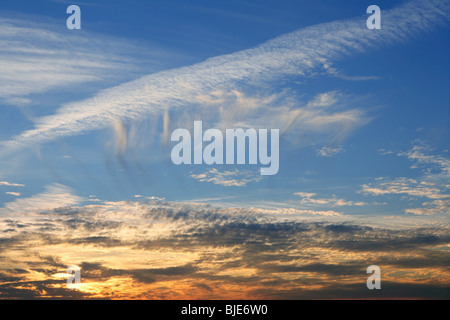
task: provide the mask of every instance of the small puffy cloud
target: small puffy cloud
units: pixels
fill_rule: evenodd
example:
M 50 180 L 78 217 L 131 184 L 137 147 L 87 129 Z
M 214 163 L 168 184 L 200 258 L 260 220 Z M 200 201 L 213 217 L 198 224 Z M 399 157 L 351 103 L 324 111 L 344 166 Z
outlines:
M 310 198 L 316 196 L 316 193 L 311 193 L 301 192 L 297 192 L 293 194 L 296 195 L 297 195 L 303 198 Z
M 15 196 L 19 196 L 22 194 L 18 192 L 4 192 L 7 194 Z
M 393 154 L 394 152 L 392 151 L 381 148 L 377 150 L 379 154 L 384 155 Z
M 149 196 L 151 197 L 146 197 L 146 199 L 156 201 L 164 201 L 165 199 L 165 197 Z
M 325 146 L 320 149 L 316 151 L 318 156 L 325 157 L 331 157 L 336 155 L 344 151 L 344 149 L 340 147 L 333 147 Z
M 377 183 L 366 184 L 362 185 L 362 192 L 364 193 L 376 195 L 395 194 L 403 194 L 418 197 L 425 197 L 434 199 L 437 198 L 448 198 L 449 195 L 440 193 L 440 189 L 431 183 L 416 181 L 418 180 L 403 177 L 392 180 L 386 181 L 378 180 Z
M 162 201 L 166 199 L 163 197 L 151 196 L 147 197 L 142 195 L 136 194 L 138 195 L 134 195 L 134 198 L 143 198 L 148 200 L 157 201 Z
M 413 208 L 407 209 L 406 208 L 405 213 L 409 213 L 417 215 L 424 215 L 445 214 L 450 214 L 450 200 L 445 200 L 441 199 L 439 200 L 429 201 L 423 203 L 421 208 Z
M 346 200 L 334 197 L 332 198 L 313 198 L 317 195 L 314 193 L 297 192 L 293 194 L 299 196 L 302 198 L 300 202 L 301 204 L 310 205 L 319 205 L 335 207 L 338 206 L 362 206 L 366 204 L 367 203 L 362 202 L 346 201 Z
M 13 183 L 5 181 L 0 181 L 0 186 L 6 186 L 19 187 L 23 187 L 26 185 L 15 183 Z
M 204 182 L 211 182 L 215 184 L 226 186 L 234 186 L 241 187 L 246 185 L 251 182 L 259 182 L 262 178 L 261 176 L 251 171 L 240 171 L 236 169 L 232 171 L 220 171 L 214 168 L 207 171 L 199 174 L 191 173 L 191 177 L 199 181 Z
M 419 165 L 428 166 L 428 168 L 432 169 L 436 171 L 440 171 L 449 177 L 450 175 L 450 159 L 444 157 L 440 155 L 436 155 L 430 154 L 432 150 L 428 146 L 420 145 L 415 145 L 410 151 L 406 152 L 402 152 L 397 155 L 404 156 L 416 163 L 411 167 L 416 169 Z

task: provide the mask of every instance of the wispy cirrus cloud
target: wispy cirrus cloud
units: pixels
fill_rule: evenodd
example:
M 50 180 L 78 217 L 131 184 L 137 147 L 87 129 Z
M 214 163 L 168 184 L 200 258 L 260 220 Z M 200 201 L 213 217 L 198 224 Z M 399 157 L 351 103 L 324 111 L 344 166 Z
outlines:
M 398 41 L 402 41 L 448 20 L 450 5 L 449 1 L 434 1 L 413 1 L 395 9 L 383 11 L 383 28 L 375 32 L 366 28 L 364 18 L 332 22 L 299 30 L 276 38 L 251 49 L 212 58 L 198 64 L 151 74 L 130 82 L 104 90 L 91 98 L 63 105 L 56 114 L 40 118 L 36 122 L 36 128 L 24 132 L 1 144 L 8 150 L 22 147 L 31 143 L 40 143 L 64 136 L 107 127 L 113 119 L 137 120 L 143 117 L 161 115 L 169 108 L 183 108 L 200 103 L 198 95 L 219 90 L 232 91 L 243 82 L 250 86 L 269 82 L 276 79 L 295 76 L 307 76 L 313 74 L 316 68 L 322 68 L 324 64 L 377 46 Z M 343 121 L 340 126 L 343 130 L 348 128 L 348 121 Z M 325 120 L 318 123 L 324 127 L 329 123 Z
M 64 25 L 59 25 L 60 21 L 52 23 L 44 23 L 38 17 L 26 16 L 6 17 L 0 13 L 0 67 L 2 71 L 0 75 L 0 99 L 7 103 L 20 106 L 32 103 L 28 95 L 42 93 L 52 90 L 67 88 L 86 83 L 97 83 L 106 82 L 112 79 L 121 80 L 138 73 L 140 63 L 145 60 L 148 69 L 160 69 L 160 64 L 155 58 L 165 50 L 160 49 L 148 50 L 142 47 L 138 48 L 132 41 L 91 33 L 84 30 L 79 33 L 68 32 Z M 135 55 L 139 55 L 140 60 L 131 60 Z
M 77 204 L 83 201 L 83 198 L 74 194 L 70 188 L 60 184 L 46 186 L 44 192 L 35 195 L 29 198 L 21 198 L 14 201 L 5 203 L 4 208 L 0 208 L 0 215 L 4 216 L 25 214 L 39 212 L 39 210 L 43 210 L 45 212 L 57 208 L 69 206 Z M 20 195 L 19 193 L 14 195 Z
M 177 117 L 172 116 L 170 127 L 181 127 L 192 126 L 193 120 L 202 117 L 206 123 L 223 130 L 234 127 L 245 128 L 278 128 L 285 139 L 297 146 L 304 146 L 312 143 L 321 144 L 336 144 L 341 142 L 356 129 L 368 123 L 371 119 L 367 111 L 357 106 L 356 99 L 337 90 L 319 93 L 307 99 L 290 90 L 283 90 L 278 93 L 247 93 L 243 91 L 234 89 L 230 91 L 218 90 L 199 96 L 200 102 L 196 105 L 184 110 L 177 110 Z

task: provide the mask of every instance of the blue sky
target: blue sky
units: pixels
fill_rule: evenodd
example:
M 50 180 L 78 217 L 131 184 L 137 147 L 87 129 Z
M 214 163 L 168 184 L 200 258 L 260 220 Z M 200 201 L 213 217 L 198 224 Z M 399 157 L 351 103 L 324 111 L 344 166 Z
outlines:
M 449 282 L 445 255 L 449 248 L 448 229 L 450 206 L 450 130 L 449 1 L 268 1 L 126 1 L 47 1 L 3 0 L 0 6 L 0 237 L 0 280 L 0 297 L 41 297 L 43 290 L 20 291 L 24 282 L 41 280 L 50 297 L 65 265 L 80 265 L 89 284 L 81 292 L 88 297 L 102 297 L 112 291 L 119 298 L 215 297 L 220 298 L 333 298 L 340 294 L 333 280 L 329 284 L 313 270 L 329 270 L 329 280 L 347 270 L 348 297 L 366 297 L 367 292 L 356 293 L 354 285 L 360 281 L 355 270 L 371 264 L 382 265 L 388 281 L 384 297 L 446 297 L 441 285 Z M 260 165 L 173 165 L 170 135 L 177 127 L 192 130 L 195 120 L 203 120 L 203 128 L 280 129 L 280 167 L 276 176 L 260 176 Z M 72 3 L 81 6 L 81 30 L 66 29 L 66 8 Z M 368 30 L 366 8 L 373 3 L 381 8 L 381 30 Z M 323 285 L 322 290 L 301 291 L 310 285 L 305 276 Z M 287 291 L 267 290 L 262 283 L 281 283 Z M 189 288 L 179 278 L 167 279 L 168 273 L 183 277 L 198 286 Z M 233 290 L 235 283 L 245 287 L 239 295 Z M 289 281 L 279 275 L 291 270 Z M 137 290 L 127 295 L 130 283 Z M 43 271 L 31 269 L 38 263 Z M 389 243 L 392 251 L 383 251 Z
M 6 69 L 2 82 L 16 89 L 3 91 L 1 136 L 3 142 L 1 180 L 26 185 L 20 188 L 2 187 L 2 204 L 39 193 L 47 186 L 57 183 L 71 188 L 75 194 L 87 198 L 92 194 L 103 200 L 130 200 L 136 195 L 163 197 L 169 200 L 191 200 L 213 198 L 221 204 L 247 206 L 255 205 L 303 208 L 354 214 L 405 214 L 405 210 L 422 204 L 424 198 L 406 193 L 385 193 L 381 196 L 364 192 L 363 185 L 376 185 L 379 177 L 393 183 L 400 178 L 427 180 L 426 170 L 448 171 L 431 161 L 413 169 L 417 162 L 406 155 L 419 145 L 424 156 L 448 159 L 449 44 L 446 18 L 438 15 L 426 24 L 415 25 L 406 21 L 396 29 L 396 22 L 384 15 L 382 30 L 367 30 L 365 4 L 358 1 L 337 5 L 331 1 L 316 3 L 297 1 L 270 2 L 234 1 L 221 2 L 133 1 L 125 7 L 117 1 L 82 3 L 82 30 L 68 30 L 65 26 L 65 1 L 6 1 L 2 6 L 2 24 L 13 27 L 14 32 L 26 28 L 15 40 L 4 31 L 8 41 L 1 55 L 17 64 L 24 60 L 30 61 L 32 70 L 16 71 L 14 63 Z M 41 121 L 52 123 L 52 115 L 101 95 L 106 99 L 121 85 L 167 70 L 172 73 L 168 79 L 187 68 L 204 65 L 213 57 L 218 67 L 229 53 L 239 60 L 239 52 L 260 47 L 266 42 L 286 34 L 290 41 L 307 37 L 308 27 L 320 38 L 327 39 L 327 28 L 337 32 L 347 23 L 362 33 L 347 43 L 340 42 L 336 52 L 324 47 L 317 61 L 312 61 L 314 52 L 306 52 L 312 66 L 297 65 L 297 70 L 281 70 L 273 78 L 269 70 L 256 79 L 235 81 L 232 74 L 215 88 L 199 89 L 198 95 L 212 96 L 223 102 L 199 105 L 199 101 L 177 102 L 177 106 L 135 106 L 144 109 L 129 117 L 133 104 L 115 120 L 105 118 L 91 128 L 82 128 L 40 141 L 41 132 L 24 142 L 17 150 L 8 143 L 32 130 Z M 330 122 L 317 130 L 311 127 L 318 118 L 297 122 L 281 136 L 280 170 L 276 176 L 259 177 L 257 166 L 174 166 L 170 161 L 170 143 L 161 141 L 165 109 L 173 120 L 170 128 L 175 130 L 177 122 L 185 127 L 192 126 L 193 120 L 211 120 L 209 127 L 219 124 L 218 115 L 205 114 L 205 105 L 214 111 L 232 114 L 254 102 L 256 110 L 230 122 L 232 126 L 245 122 L 248 127 L 283 126 L 286 120 L 269 121 L 271 112 L 296 112 L 321 99 L 325 108 L 310 117 L 327 117 Z M 118 121 L 128 140 L 123 154 L 117 154 L 113 121 Z M 296 192 L 313 193 L 319 199 L 342 199 L 350 205 L 336 206 L 324 201 L 322 205 L 297 196 Z M 384 14 L 403 3 L 380 2 Z M 192 178 L 215 169 L 209 176 L 211 183 Z M 25 46 L 31 51 L 12 56 L 18 45 Z M 275 44 L 271 51 L 275 59 L 284 55 Z M 396 9 L 405 21 L 411 8 Z M 39 78 L 50 65 L 53 73 L 46 79 Z M 227 184 L 220 172 L 227 172 L 232 181 Z M 48 41 L 43 32 L 50 32 L 52 41 Z M 305 49 L 300 42 L 293 51 Z M 133 100 L 139 92 L 133 92 L 129 95 Z

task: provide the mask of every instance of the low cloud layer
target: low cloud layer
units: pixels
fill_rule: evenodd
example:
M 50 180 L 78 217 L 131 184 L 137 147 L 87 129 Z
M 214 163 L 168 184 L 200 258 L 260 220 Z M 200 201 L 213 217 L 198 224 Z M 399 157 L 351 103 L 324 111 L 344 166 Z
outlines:
M 0 273 L 0 298 L 104 298 L 159 299 L 240 299 L 363 298 L 448 298 L 449 271 L 447 267 L 450 261 L 447 253 L 450 243 L 448 226 L 438 224 L 425 226 L 412 218 L 413 227 L 402 227 L 403 221 L 388 228 L 355 219 L 322 216 L 317 220 L 314 215 L 278 211 L 231 208 L 217 208 L 202 204 L 151 201 L 147 202 L 104 202 L 92 205 L 62 207 L 14 216 L 0 218 L 0 248 L 2 269 Z M 376 292 L 365 288 L 366 268 L 371 264 L 380 265 L 382 272 L 382 290 Z M 68 266 L 75 264 L 81 267 L 82 285 L 76 290 L 67 289 L 64 275 Z

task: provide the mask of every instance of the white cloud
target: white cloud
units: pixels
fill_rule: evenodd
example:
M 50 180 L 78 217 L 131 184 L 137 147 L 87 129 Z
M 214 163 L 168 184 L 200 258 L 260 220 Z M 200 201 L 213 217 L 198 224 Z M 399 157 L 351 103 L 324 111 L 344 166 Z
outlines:
M 388 150 L 381 148 L 377 150 L 379 154 L 384 155 L 393 154 L 393 151 Z
M 321 216 L 336 217 L 340 217 L 343 215 L 339 212 L 338 212 L 331 210 L 324 211 L 316 210 L 299 209 L 293 208 L 280 208 L 274 209 L 256 208 L 252 207 L 248 209 L 253 212 L 275 215 L 304 215 Z
M 230 91 L 222 90 L 215 90 L 200 97 L 201 102 L 172 114 L 171 119 L 171 128 L 190 128 L 194 120 L 203 119 L 204 127 L 212 127 L 224 130 L 228 128 L 278 128 L 284 139 L 289 141 L 298 147 L 313 144 L 335 144 L 339 143 L 358 127 L 362 126 L 371 120 L 366 111 L 356 106 L 355 99 L 338 91 L 323 92 L 315 95 L 310 98 L 299 97 L 291 90 L 284 90 L 278 93 L 256 92 L 249 93 L 234 89 Z
M 313 198 L 317 195 L 314 193 L 297 192 L 293 194 L 299 196 L 302 198 L 300 202 L 301 204 L 308 205 L 312 205 L 329 206 L 333 207 L 342 206 L 363 206 L 367 204 L 363 202 L 361 202 L 346 201 L 344 199 L 332 197 L 334 198 Z
M 257 173 L 249 171 L 240 171 L 236 169 L 232 171 L 220 171 L 214 168 L 202 173 L 198 174 L 192 173 L 191 177 L 199 181 L 204 182 L 212 182 L 215 184 L 231 187 L 229 186 L 237 186 L 239 187 L 244 186 L 251 182 L 258 182 L 263 178 Z
M 23 187 L 26 185 L 16 183 L 12 183 L 5 181 L 0 181 L 0 186 L 8 186 L 19 187 Z
M 409 213 L 417 215 L 424 215 L 445 214 L 450 214 L 450 200 L 445 200 L 439 199 L 441 200 L 436 200 L 428 202 L 423 203 L 421 208 L 413 208 L 407 209 L 406 208 L 405 213 Z
M 113 119 L 123 119 L 136 120 L 148 116 L 162 115 L 168 108 L 181 108 L 200 103 L 199 96 L 219 89 L 230 92 L 242 82 L 255 85 L 290 76 L 306 76 L 313 73 L 315 68 L 321 67 L 329 60 L 334 60 L 353 53 L 370 49 L 381 44 L 407 39 L 416 33 L 429 30 L 441 21 L 447 19 L 449 8 L 449 2 L 433 0 L 435 1 L 413 1 L 398 8 L 383 11 L 383 28 L 374 32 L 365 28 L 365 17 L 349 20 L 332 22 L 310 27 L 277 37 L 255 48 L 212 58 L 198 64 L 151 74 L 138 79 L 100 92 L 92 98 L 76 102 L 66 104 L 55 114 L 38 119 L 35 128 L 22 133 L 3 144 L 8 150 L 34 143 L 40 143 L 64 136 L 77 134 L 84 131 L 106 128 Z M 315 119 L 314 123 L 322 128 L 331 125 L 336 125 L 342 135 L 358 126 L 364 119 L 362 111 L 349 110 L 336 115 L 324 113 L 322 117 Z M 84 81 L 94 79 L 95 75 L 91 68 L 98 68 L 94 59 L 83 64 L 89 72 L 69 81 Z M 50 33 L 30 31 L 38 37 L 45 37 L 51 40 L 54 35 Z M 64 80 L 57 74 L 53 74 L 57 84 Z M 33 84 L 39 78 L 30 73 L 30 80 Z M 27 49 L 36 53 L 36 48 Z M 54 68 L 49 68 L 50 75 Z M 28 82 L 24 87 L 30 87 Z M 44 50 L 43 54 L 50 54 Z
M 380 182 L 373 184 L 364 184 L 362 187 L 362 192 L 375 195 L 396 194 L 403 194 L 417 197 L 438 198 L 445 198 L 450 196 L 444 194 L 440 194 L 440 189 L 434 186 L 434 184 L 425 182 L 424 181 L 420 182 L 414 179 L 410 179 L 403 177 L 392 180 L 386 181 L 377 180 Z
M 146 197 L 146 199 L 156 201 L 164 201 L 165 199 L 165 197 L 149 196 L 151 197 Z
M 411 168 L 417 168 L 420 166 L 425 166 L 427 171 L 425 173 L 430 177 L 438 172 L 438 174 L 434 176 L 436 177 L 440 176 L 448 181 L 450 178 L 450 159 L 444 157 L 439 155 L 428 154 L 433 151 L 428 147 L 423 145 L 415 145 L 410 151 L 406 152 L 402 152 L 397 155 L 404 156 L 416 163 Z
M 23 184 L 18 183 L 14 183 L 6 181 L 0 181 L 0 186 L 17 187 L 25 187 L 25 185 Z
M 19 196 L 22 194 L 18 192 L 4 192 L 7 194 L 15 196 Z
M 80 36 L 64 35 L 60 32 L 52 31 L 39 25 L 20 20 L 5 18 L 0 18 L 0 38 L 2 42 L 2 49 L 0 53 L 0 96 L 9 103 L 23 105 L 30 101 L 21 97 L 33 93 L 40 93 L 54 88 L 66 86 L 84 82 L 102 80 L 106 70 L 120 67 L 120 63 L 111 61 L 107 54 L 104 59 L 99 55 L 89 51 L 89 41 Z
M 349 76 L 342 73 L 342 72 L 331 66 L 331 64 L 325 63 L 323 66 L 324 70 L 329 74 L 336 77 L 337 78 L 350 81 L 360 81 L 377 80 L 381 78 L 377 76 Z
M 297 192 L 293 194 L 296 195 L 297 195 L 303 198 L 310 198 L 316 196 L 316 193 L 311 193 L 301 192 Z
M 0 96 L 3 101 L 14 105 L 23 106 L 32 102 L 26 95 L 46 92 L 55 89 L 73 87 L 81 83 L 117 80 L 124 79 L 124 73 L 129 75 L 137 73 L 138 67 L 135 62 L 133 63 L 130 56 L 142 56 L 146 55 L 146 66 L 155 69 L 156 64 L 150 62 L 155 56 L 164 51 L 157 49 L 151 52 L 142 47 L 138 47 L 130 40 L 124 40 L 90 32 L 85 30 L 79 33 L 69 32 L 60 26 L 60 22 L 48 23 L 43 23 L 39 17 L 31 16 L 18 16 L 14 17 L 0 17 L 0 40 L 1 44 L 0 55 Z M 169 53 L 165 52 L 166 58 Z
M 322 157 L 332 157 L 339 153 L 343 152 L 344 149 L 340 147 L 333 147 L 325 146 L 318 150 L 317 149 L 317 154 Z
M 4 204 L 4 208 L 0 208 L 0 213 L 5 214 L 13 213 L 16 216 L 23 214 L 44 212 L 46 211 L 75 205 L 83 201 L 84 199 L 72 193 L 72 191 L 69 187 L 59 184 L 54 184 L 45 187 L 46 191 L 28 198 L 24 198 L 18 199 L 12 202 L 8 202 Z
M 395 195 L 403 195 L 413 200 L 423 198 L 429 199 L 432 201 L 424 201 L 421 208 L 409 208 L 405 209 L 405 213 L 410 213 L 419 215 L 444 214 L 450 214 L 450 196 L 448 183 L 450 176 L 450 160 L 440 155 L 429 154 L 433 151 L 429 147 L 422 145 L 416 145 L 410 151 L 398 153 L 398 156 L 405 157 L 414 162 L 410 169 L 416 170 L 421 168 L 421 175 L 415 178 L 398 177 L 393 179 L 383 178 L 376 178 L 374 182 L 362 185 L 362 192 L 368 194 L 376 196 Z

